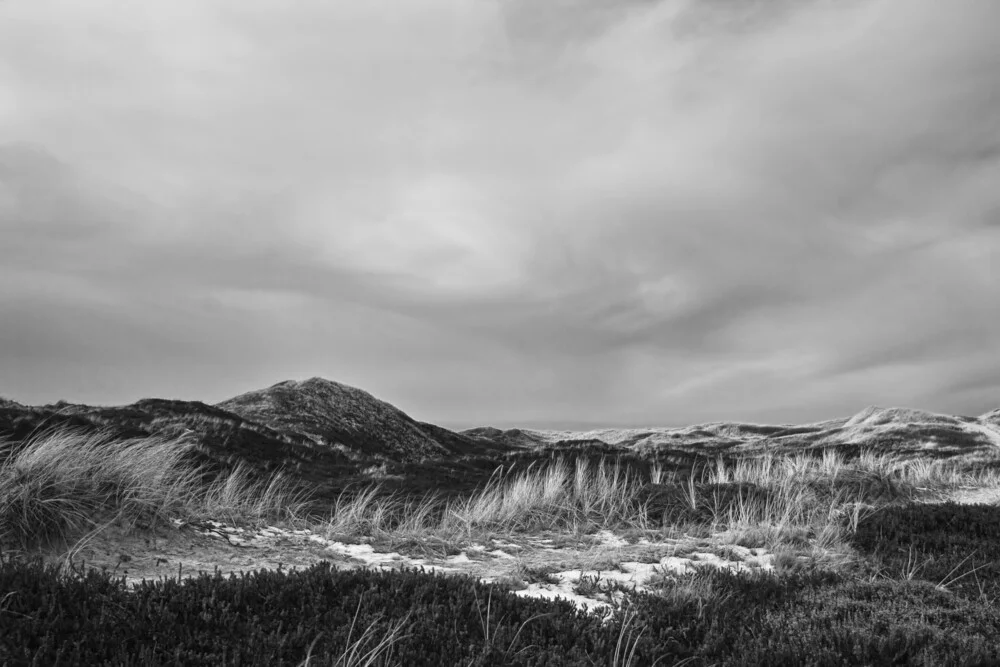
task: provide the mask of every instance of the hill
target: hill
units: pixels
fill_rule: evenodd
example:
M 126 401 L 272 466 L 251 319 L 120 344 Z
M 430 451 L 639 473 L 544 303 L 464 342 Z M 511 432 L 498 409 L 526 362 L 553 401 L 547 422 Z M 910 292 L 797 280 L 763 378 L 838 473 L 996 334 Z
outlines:
M 205 466 L 214 473 L 229 470 L 242 463 L 252 471 L 265 473 L 284 469 L 303 480 L 324 484 L 331 478 L 343 477 L 358 467 L 342 450 L 318 448 L 312 440 L 302 435 L 280 432 L 201 402 L 158 399 L 144 399 L 130 405 L 107 407 L 63 403 L 43 406 L 25 406 L 9 403 L 0 405 L 0 438 L 11 443 L 15 449 L 35 435 L 51 429 L 68 429 L 86 432 L 105 431 L 122 438 L 154 436 L 180 437 L 193 444 L 187 458 L 193 463 Z
M 365 456 L 400 462 L 407 462 L 479 454 L 496 453 L 499 448 L 490 441 L 466 436 L 434 425 L 417 422 L 404 412 L 362 390 L 332 381 L 314 377 L 304 381 L 285 381 L 265 389 L 244 393 L 215 406 L 252 421 L 265 425 L 279 432 L 304 435 L 314 440 L 318 445 L 337 447 Z
M 484 482 L 498 466 L 568 454 L 622 457 L 682 462 L 707 457 L 817 451 L 833 447 L 849 457 L 866 448 L 903 455 L 927 454 L 936 458 L 968 455 L 1000 447 L 1000 409 L 976 417 L 952 416 L 911 409 L 870 406 L 852 416 L 802 425 L 765 425 L 737 422 L 714 422 L 677 428 L 624 428 L 583 431 L 478 428 L 457 432 L 416 420 L 398 408 L 358 388 L 319 378 L 302 381 L 286 381 L 211 405 L 197 401 L 145 399 L 123 406 L 92 406 L 62 402 L 41 406 L 26 406 L 9 399 L 0 399 L 0 437 L 18 445 L 34 434 L 55 427 L 108 431 L 124 437 L 160 436 L 183 437 L 192 443 L 190 458 L 217 473 L 245 463 L 253 472 L 285 471 L 330 497 L 356 484 L 379 480 L 386 490 L 428 490 L 458 492 Z
M 201 402 L 150 398 L 119 406 L 94 406 L 62 402 L 40 406 L 26 406 L 7 399 L 0 401 L 0 445 L 5 439 L 16 449 L 33 436 L 51 429 L 65 428 L 87 432 L 101 430 L 123 438 L 152 436 L 181 437 L 192 443 L 188 458 L 216 474 L 242 464 L 258 474 L 282 470 L 319 491 L 319 497 L 329 499 L 358 483 L 370 482 L 375 470 L 388 490 L 402 487 L 428 490 L 440 487 L 458 490 L 474 484 L 495 469 L 497 459 L 512 448 L 489 439 L 459 434 L 432 424 L 417 422 L 397 408 L 359 389 L 317 378 L 302 382 L 285 382 L 212 405 Z
M 945 456 L 964 454 L 1000 446 L 1000 409 L 989 412 L 977 418 L 939 414 L 913 409 L 870 406 L 851 417 L 800 425 L 765 425 L 731 422 L 716 422 L 676 428 L 603 429 L 580 432 L 549 430 L 520 430 L 474 429 L 472 433 L 486 435 L 512 446 L 547 450 L 566 442 L 594 441 L 612 446 L 624 453 L 653 456 L 672 451 L 696 452 L 702 454 L 750 453 L 767 451 L 785 453 L 815 449 L 835 448 L 850 454 L 866 448 L 906 455 L 921 452 Z

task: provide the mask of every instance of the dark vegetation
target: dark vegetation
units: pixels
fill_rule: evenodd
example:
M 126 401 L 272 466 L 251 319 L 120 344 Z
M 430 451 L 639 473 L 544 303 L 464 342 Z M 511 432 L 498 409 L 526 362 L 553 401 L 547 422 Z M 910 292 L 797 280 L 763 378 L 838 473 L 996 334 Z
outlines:
M 770 495 L 768 490 L 751 483 L 733 482 L 731 483 L 696 483 L 689 486 L 681 483 L 651 484 L 643 488 L 640 496 L 647 509 L 649 516 L 662 525 L 713 522 L 719 514 L 740 503 L 767 503 Z
M 339 665 L 354 664 L 431 666 L 506 665 L 889 665 L 964 666 L 997 664 L 1000 659 L 1000 611 L 996 606 L 919 581 L 867 581 L 815 570 L 778 576 L 707 571 L 663 581 L 657 593 L 636 594 L 604 623 L 599 616 L 578 611 L 571 603 L 518 597 L 500 587 L 483 584 L 472 579 L 415 571 L 339 571 L 323 562 L 302 572 L 262 571 L 249 575 L 145 582 L 130 593 L 107 572 L 64 574 L 37 561 L 0 558 L 0 665 L 302 665 Z M 371 652 L 372 662 L 347 661 L 353 644 L 356 656 Z
M 437 426 L 416 421 L 391 404 L 379 400 L 362 390 L 319 378 L 313 378 L 302 382 L 291 381 L 280 383 L 263 390 L 249 392 L 220 403 L 218 407 L 251 421 L 268 425 L 281 432 L 303 434 L 329 446 L 339 445 L 357 455 L 407 462 L 414 462 L 429 458 L 442 459 L 457 456 L 495 454 L 503 448 L 488 440 L 468 437 Z
M 876 571 L 889 578 L 921 581 L 945 589 L 957 595 L 991 604 L 1000 602 L 1000 507 L 993 505 L 963 505 L 952 503 L 936 504 L 913 504 L 885 507 L 860 522 L 852 540 L 859 550 L 869 556 Z

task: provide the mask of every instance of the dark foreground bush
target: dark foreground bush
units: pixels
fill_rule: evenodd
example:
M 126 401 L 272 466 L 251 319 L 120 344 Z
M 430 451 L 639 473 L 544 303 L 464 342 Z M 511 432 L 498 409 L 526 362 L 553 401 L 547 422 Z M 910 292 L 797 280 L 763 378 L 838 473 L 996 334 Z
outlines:
M 690 658 L 690 665 L 814 665 L 818 666 L 861 665 L 1000 665 L 1000 613 L 992 607 L 943 592 L 923 583 L 883 581 L 873 582 L 852 581 L 822 572 L 796 574 L 779 580 L 769 575 L 734 574 L 719 570 L 666 584 L 660 596 L 642 595 L 634 608 L 639 614 L 634 624 L 663 651 Z
M 958 594 L 984 601 L 1000 602 L 1000 507 L 988 505 L 964 505 L 949 502 L 937 504 L 912 504 L 886 507 L 859 522 L 858 529 L 852 539 L 856 547 L 883 567 L 886 576 L 897 579 L 917 579 L 944 586 Z
M 608 623 L 579 612 L 567 602 L 522 598 L 471 579 L 413 571 L 338 571 L 325 562 L 301 572 L 266 571 L 225 579 L 219 576 L 144 584 L 131 594 L 106 574 L 95 572 L 69 579 L 37 561 L 0 560 L 0 665 L 300 665 L 309 654 L 311 666 L 359 664 L 340 661 L 349 646 L 370 629 L 359 656 L 404 624 L 390 654 L 372 665 L 440 666 L 661 665 L 838 665 L 871 664 L 953 665 L 996 664 L 1000 659 L 1000 616 L 995 608 L 918 583 L 900 582 L 857 583 L 824 573 L 798 574 L 781 580 L 765 575 L 707 572 L 663 582 L 661 595 L 639 594 Z M 632 663 L 617 650 L 621 638 L 636 646 Z
M 836 497 L 872 504 L 885 504 L 912 494 L 913 489 L 911 485 L 874 472 L 851 469 L 845 469 L 832 478 L 822 478 L 809 481 L 808 486 L 821 502 L 828 502 Z
M 174 581 L 146 583 L 130 594 L 118 583 L 92 570 L 85 578 L 56 580 L 55 571 L 36 562 L 18 565 L 7 563 L 0 574 L 0 591 L 12 593 L 4 603 L 2 644 L 11 664 L 248 665 L 300 664 L 311 647 L 312 665 L 334 664 L 348 645 L 374 624 L 370 649 L 387 634 L 393 622 L 406 619 L 405 637 L 395 645 L 391 664 L 415 665 L 504 664 L 560 665 L 587 664 L 588 654 L 606 655 L 618 636 L 598 619 L 578 613 L 570 603 L 522 599 L 467 578 L 415 572 L 338 571 L 325 562 L 301 572 L 264 571 L 239 577 L 206 576 L 178 583 Z

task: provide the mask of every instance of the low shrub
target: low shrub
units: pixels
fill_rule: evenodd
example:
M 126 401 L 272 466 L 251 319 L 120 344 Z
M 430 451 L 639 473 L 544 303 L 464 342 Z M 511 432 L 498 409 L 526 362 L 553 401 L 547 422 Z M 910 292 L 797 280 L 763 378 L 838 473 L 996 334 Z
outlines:
M 887 506 L 861 520 L 851 540 L 857 549 L 872 559 L 885 577 L 910 580 L 915 579 L 926 581 L 965 596 L 986 601 L 996 601 L 1000 596 L 1000 507 L 988 505 L 967 505 L 948 502 L 931 504 L 913 503 L 901 506 Z

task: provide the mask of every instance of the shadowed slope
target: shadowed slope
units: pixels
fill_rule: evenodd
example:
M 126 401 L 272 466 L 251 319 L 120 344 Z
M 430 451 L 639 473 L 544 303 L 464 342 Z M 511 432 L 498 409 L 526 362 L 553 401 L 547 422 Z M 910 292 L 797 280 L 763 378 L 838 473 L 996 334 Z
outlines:
M 23 408 L 24 406 L 14 401 L 7 399 L 3 397 L 0 397 L 0 408 Z
M 200 402 L 156 399 L 144 399 L 130 405 L 106 407 L 62 403 L 44 406 L 0 405 L 0 440 L 9 441 L 16 452 L 34 436 L 53 429 L 66 429 L 81 433 L 102 432 L 113 438 L 185 438 L 196 445 L 183 458 L 214 473 L 232 470 L 242 462 L 251 470 L 263 473 L 286 469 L 301 479 L 319 484 L 341 476 L 356 467 L 344 453 L 334 449 L 317 447 L 312 440 L 303 435 L 279 432 L 226 411 Z
M 252 391 L 220 403 L 219 407 L 282 432 L 304 434 L 321 444 L 344 447 L 361 454 L 403 462 L 468 455 L 476 455 L 499 450 L 496 446 L 480 439 L 475 439 L 432 425 L 419 423 L 394 406 L 378 399 L 363 390 L 320 378 L 313 378 L 303 381 L 286 381 L 262 390 Z

